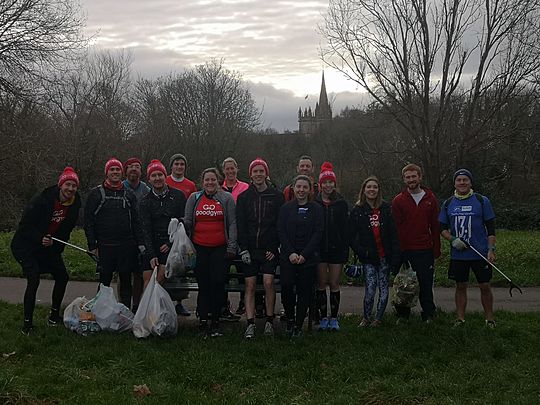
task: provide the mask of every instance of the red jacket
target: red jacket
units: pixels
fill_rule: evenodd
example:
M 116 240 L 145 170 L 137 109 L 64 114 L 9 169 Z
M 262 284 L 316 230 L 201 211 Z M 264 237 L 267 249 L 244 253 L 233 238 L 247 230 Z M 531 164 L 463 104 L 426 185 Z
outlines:
M 440 228 L 438 219 L 439 211 L 439 204 L 433 192 L 427 188 L 421 187 L 426 193 L 417 206 L 411 194 L 405 189 L 393 199 L 392 206 L 392 212 L 397 228 L 401 251 L 432 249 L 435 258 L 440 257 Z

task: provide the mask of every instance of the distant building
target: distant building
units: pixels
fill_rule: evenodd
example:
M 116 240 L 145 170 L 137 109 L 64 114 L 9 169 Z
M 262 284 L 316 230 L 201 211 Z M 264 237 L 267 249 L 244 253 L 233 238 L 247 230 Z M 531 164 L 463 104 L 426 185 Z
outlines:
M 302 111 L 301 106 L 298 111 L 299 133 L 305 135 L 313 135 L 318 134 L 330 125 L 332 121 L 332 111 L 330 106 L 328 100 L 324 76 L 324 71 L 322 77 L 321 89 L 318 103 L 316 104 L 314 112 L 311 107 L 305 108 L 303 112 Z

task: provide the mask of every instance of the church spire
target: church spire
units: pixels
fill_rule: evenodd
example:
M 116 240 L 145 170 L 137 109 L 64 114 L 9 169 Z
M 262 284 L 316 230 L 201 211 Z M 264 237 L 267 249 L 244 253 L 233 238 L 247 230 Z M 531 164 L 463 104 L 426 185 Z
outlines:
M 318 106 L 319 104 L 319 111 L 320 117 L 318 118 L 326 119 L 330 119 L 332 118 L 332 114 L 328 99 L 325 83 L 324 70 L 322 73 L 322 79 L 321 88 Z

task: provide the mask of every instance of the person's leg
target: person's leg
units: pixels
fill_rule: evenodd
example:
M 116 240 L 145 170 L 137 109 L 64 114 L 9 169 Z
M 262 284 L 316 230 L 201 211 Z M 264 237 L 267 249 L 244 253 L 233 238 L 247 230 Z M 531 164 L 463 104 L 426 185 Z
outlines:
M 433 293 L 434 267 L 434 260 L 432 250 L 426 250 L 424 251 L 418 251 L 410 252 L 408 258 L 413 270 L 416 272 L 419 284 L 419 299 L 422 310 L 421 318 L 424 320 L 432 319 L 435 315 L 436 309 L 434 302 Z
M 35 307 L 37 291 L 40 283 L 40 272 L 38 260 L 32 256 L 19 261 L 23 272 L 27 279 L 27 285 L 24 296 L 23 307 L 24 320 L 23 333 L 30 333 L 33 326 L 33 315 Z
M 49 257 L 49 269 L 55 281 L 52 293 L 51 312 L 49 319 L 49 325 L 62 324 L 62 318 L 60 315 L 60 310 L 61 306 L 69 279 L 69 276 L 62 258 L 60 254 Z
M 375 266 L 371 264 L 364 264 L 365 288 L 363 316 L 366 321 L 370 321 L 373 308 L 377 285 L 377 271 Z
M 485 283 L 479 283 L 479 286 L 481 294 L 481 302 L 484 310 L 485 316 L 486 321 L 493 321 L 494 317 L 493 316 L 493 296 L 489 281 Z
M 295 324 L 298 329 L 302 329 L 303 324 L 309 307 L 310 297 L 312 293 L 313 278 L 316 271 L 316 266 L 311 266 L 301 265 L 298 269 L 298 274 L 296 283 L 297 297 L 297 306 Z
M 210 248 L 197 245 L 195 247 L 197 252 L 196 263 L 194 272 L 198 285 L 198 296 L 197 303 L 199 316 L 201 324 L 203 323 L 207 323 L 210 310 L 210 273 L 209 252 Z
M 256 275 L 250 276 L 245 276 L 245 293 L 244 298 L 246 317 L 248 320 L 255 319 L 255 297 L 256 279 Z
M 117 269 L 117 264 L 116 257 L 114 253 L 114 248 L 106 246 L 99 246 L 99 261 L 100 265 L 99 280 L 100 283 L 108 287 L 110 286 L 112 280 L 113 274 Z
M 263 274 L 263 283 L 265 291 L 265 296 L 266 314 L 267 318 L 272 318 L 272 320 L 274 316 L 275 300 L 276 296 L 274 278 L 274 274 Z
M 137 271 L 133 273 L 133 287 L 132 308 L 135 313 L 140 301 L 144 288 L 144 282 L 143 275 L 142 271 Z M 163 275 L 164 277 L 164 272 Z
M 226 247 L 224 246 L 211 249 L 210 264 L 212 270 L 210 272 L 211 300 L 210 304 L 211 304 L 210 310 L 212 311 L 212 336 L 218 336 L 222 335 L 218 331 L 220 312 L 223 305 L 223 298 L 225 295 L 225 283 L 227 279 L 228 269 L 229 267 L 225 259 Z
M 468 282 L 457 282 L 456 285 L 455 298 L 457 317 L 458 320 L 465 320 L 465 313 L 467 302 L 467 290 Z
M 449 279 L 450 279 L 456 282 L 455 299 L 457 318 L 456 325 L 459 325 L 460 320 L 464 322 L 467 302 L 467 292 L 470 267 L 470 261 L 451 260 L 448 273 Z
M 338 315 L 339 311 L 340 301 L 340 291 L 339 278 L 341 274 L 343 266 L 342 264 L 329 264 L 329 276 L 330 294 L 330 298 L 331 318 L 336 319 Z
M 327 296 L 326 290 L 328 283 L 328 273 L 329 267 L 327 263 L 320 263 L 317 267 L 317 279 L 316 302 L 316 310 L 319 314 L 320 320 L 324 320 L 328 317 Z
M 482 260 L 476 260 L 471 263 L 472 270 L 475 274 L 479 287 L 481 295 L 481 300 L 484 311 L 485 316 L 485 320 L 487 321 L 489 326 L 494 326 L 493 317 L 493 296 L 492 291 L 490 286 L 490 282 L 492 277 L 492 266 L 486 263 Z
M 138 247 L 134 246 L 122 247 L 116 247 L 115 250 L 116 259 L 118 264 L 117 268 L 119 279 L 121 284 L 120 297 L 120 302 L 124 304 L 126 307 L 131 308 L 132 292 L 132 274 L 134 269 L 138 272 Z
M 389 275 L 390 269 L 386 261 L 382 260 L 377 272 L 379 291 L 379 295 L 376 314 L 376 321 L 381 322 L 386 309 L 389 297 Z
M 294 322 L 295 314 L 295 302 L 296 300 L 294 291 L 294 287 L 296 270 L 295 266 L 282 260 L 280 268 L 280 280 L 282 288 L 281 297 L 283 308 L 284 308 L 286 317 L 288 322 Z

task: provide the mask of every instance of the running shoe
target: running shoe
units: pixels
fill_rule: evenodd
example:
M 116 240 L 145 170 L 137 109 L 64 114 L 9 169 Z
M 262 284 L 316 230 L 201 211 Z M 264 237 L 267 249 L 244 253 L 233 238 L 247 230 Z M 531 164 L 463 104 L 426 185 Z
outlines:
M 220 320 L 220 321 L 231 322 L 238 322 L 241 318 L 241 316 L 234 314 L 227 308 L 221 313 Z
M 63 318 L 57 313 L 53 313 L 51 312 L 47 322 L 48 326 L 55 327 L 53 326 L 62 325 L 63 323 Z
M 210 336 L 211 338 L 222 337 L 223 335 L 224 334 L 220 332 L 219 327 L 217 324 L 212 324 L 210 330 Z
M 248 324 L 244 334 L 244 338 L 247 339 L 253 339 L 255 336 L 255 332 L 256 328 L 255 324 Z
M 175 308 L 177 315 L 186 316 L 186 317 L 191 316 L 191 312 L 186 308 L 183 305 L 180 301 L 176 304 Z
M 295 326 L 293 330 L 292 336 L 290 336 L 294 339 L 302 338 L 303 336 L 303 332 L 301 327 L 297 327 Z
M 328 330 L 333 331 L 338 331 L 340 330 L 340 326 L 338 321 L 337 318 L 331 318 L 329 322 Z
M 32 335 L 35 331 L 34 327 L 31 323 L 27 323 L 25 322 L 21 330 L 21 333 L 24 335 L 28 336 Z
M 267 321 L 265 324 L 264 333 L 265 336 L 269 336 L 273 337 L 274 335 L 274 328 L 272 323 Z
M 359 324 L 358 326 L 364 328 L 362 327 L 367 327 L 369 326 L 371 322 L 368 319 L 364 318 L 363 318 Z
M 491 328 L 489 329 L 494 329 L 496 326 L 496 322 L 493 320 L 485 320 L 485 323 L 486 327 Z
M 454 322 L 453 326 L 454 328 L 458 328 L 464 325 L 465 324 L 465 320 L 461 319 L 456 319 Z
M 320 322 L 318 329 L 320 331 L 325 331 L 329 329 L 329 322 L 328 318 L 323 318 Z
M 235 314 L 237 315 L 241 315 L 245 314 L 245 306 L 243 302 L 240 302 L 237 309 L 236 308 Z
M 371 321 L 370 327 L 376 328 L 377 327 L 381 326 L 382 322 L 383 321 L 375 319 L 372 323 Z

